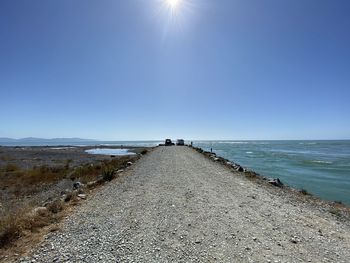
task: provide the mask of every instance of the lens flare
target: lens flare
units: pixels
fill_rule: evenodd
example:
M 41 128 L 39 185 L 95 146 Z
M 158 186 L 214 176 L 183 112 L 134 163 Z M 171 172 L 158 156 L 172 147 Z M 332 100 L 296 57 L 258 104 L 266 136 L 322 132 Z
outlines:
M 180 3 L 180 0 L 167 0 L 168 5 L 173 9 L 177 8 Z

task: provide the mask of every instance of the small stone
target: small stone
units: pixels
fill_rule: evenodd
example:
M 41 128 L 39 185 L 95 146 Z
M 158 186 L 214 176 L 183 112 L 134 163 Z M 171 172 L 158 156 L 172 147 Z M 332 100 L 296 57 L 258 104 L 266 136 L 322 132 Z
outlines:
M 298 243 L 298 240 L 296 238 L 292 238 L 291 240 L 290 238 L 290 242 L 296 244 Z
M 77 197 L 81 199 L 86 199 L 86 194 L 78 194 Z

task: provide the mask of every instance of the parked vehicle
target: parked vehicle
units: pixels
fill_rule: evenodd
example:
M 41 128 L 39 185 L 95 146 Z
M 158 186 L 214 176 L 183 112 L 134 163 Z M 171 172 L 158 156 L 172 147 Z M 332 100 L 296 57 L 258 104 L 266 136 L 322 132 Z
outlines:
M 165 146 L 169 146 L 176 145 L 170 140 L 172 139 L 166 139 L 165 142 Z
M 185 145 L 184 140 L 182 139 L 178 139 L 176 145 L 182 146 Z

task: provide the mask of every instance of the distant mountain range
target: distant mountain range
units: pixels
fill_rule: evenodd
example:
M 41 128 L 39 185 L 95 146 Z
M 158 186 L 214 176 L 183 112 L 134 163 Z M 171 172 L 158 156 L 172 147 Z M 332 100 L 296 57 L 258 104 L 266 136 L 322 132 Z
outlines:
M 32 143 L 30 142 L 36 143 L 53 142 L 58 143 L 77 142 L 86 142 L 97 141 L 95 140 L 90 139 L 74 138 L 53 138 L 49 139 L 30 137 L 17 139 L 11 138 L 3 137 L 1 138 L 0 139 L 0 143 Z
M 8 138 L 2 137 L 4 138 L 0 138 L 0 145 L 7 146 L 32 146 L 59 145 L 81 145 L 90 144 L 93 142 L 97 142 L 97 140 L 84 139 L 78 138 L 55 138 L 49 139 L 37 138 L 31 137 L 18 139 Z

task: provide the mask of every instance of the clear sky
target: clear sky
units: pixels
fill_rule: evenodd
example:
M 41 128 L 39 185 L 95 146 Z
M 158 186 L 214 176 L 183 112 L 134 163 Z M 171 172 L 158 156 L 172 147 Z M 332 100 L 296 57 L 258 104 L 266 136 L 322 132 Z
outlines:
M 350 0 L 181 0 L 174 9 L 164 0 L 64 0 L 54 1 L 32 0 L 0 0 L 0 137 L 75 137 L 118 140 L 178 138 L 193 139 L 350 139 Z

